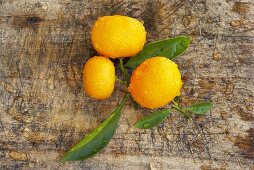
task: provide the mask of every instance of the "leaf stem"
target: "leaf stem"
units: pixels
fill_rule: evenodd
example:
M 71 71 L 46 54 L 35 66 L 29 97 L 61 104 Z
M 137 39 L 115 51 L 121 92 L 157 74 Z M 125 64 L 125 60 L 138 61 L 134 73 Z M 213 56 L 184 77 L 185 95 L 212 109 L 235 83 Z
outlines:
M 120 83 L 124 85 L 127 85 L 125 84 L 127 83 L 122 80 L 118 78 L 116 78 L 116 82 L 117 81 Z
M 179 107 L 179 104 L 173 100 L 172 99 L 173 104 L 172 108 L 175 110 L 176 110 L 183 114 L 185 118 L 189 119 L 192 118 L 186 111 Z
M 126 94 L 125 95 L 123 98 L 120 102 L 119 106 L 122 107 L 123 107 L 123 106 L 129 99 L 130 98 L 130 94 L 128 93 Z
M 123 58 L 118 59 L 120 60 L 119 65 L 123 76 L 125 81 L 124 81 L 126 86 L 128 86 L 129 78 L 129 76 L 126 68 L 124 67 L 123 62 Z
M 179 104 L 174 100 L 172 100 L 172 102 L 175 106 L 179 106 Z

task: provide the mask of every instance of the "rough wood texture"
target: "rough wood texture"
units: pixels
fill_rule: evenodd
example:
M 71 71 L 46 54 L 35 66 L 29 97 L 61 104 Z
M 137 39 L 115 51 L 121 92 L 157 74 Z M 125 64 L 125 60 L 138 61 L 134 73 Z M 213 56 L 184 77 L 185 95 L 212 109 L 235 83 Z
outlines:
M 254 156 L 254 117 L 253 113 L 254 101 L 254 61 L 253 50 L 254 36 L 253 29 L 254 5 L 252 0 L 239 1 L 233 0 L 160 0 L 156 1 L 124 0 L 106 1 L 88 0 L 0 0 L 0 130 L 0 169 L 117 169 L 214 169 L 252 169 Z M 78 141 L 108 115 L 123 95 L 121 88 L 118 84 L 111 99 L 103 101 L 95 101 L 85 96 L 82 90 L 82 67 L 84 62 L 96 53 L 92 48 L 89 35 L 90 28 L 98 16 L 120 14 L 132 16 L 144 21 L 148 34 L 148 42 L 178 35 L 191 35 L 192 43 L 189 50 L 181 57 L 176 60 L 182 72 L 184 83 L 181 103 L 185 105 L 202 100 L 212 100 L 215 104 L 214 110 L 206 116 L 192 121 L 187 121 L 176 113 L 169 117 L 165 123 L 152 130 L 140 130 L 133 128 L 134 121 L 150 111 L 143 109 L 135 110 L 130 103 L 125 107 L 119 128 L 116 135 L 105 150 L 93 158 L 85 162 L 63 163 L 59 161 L 62 154 Z

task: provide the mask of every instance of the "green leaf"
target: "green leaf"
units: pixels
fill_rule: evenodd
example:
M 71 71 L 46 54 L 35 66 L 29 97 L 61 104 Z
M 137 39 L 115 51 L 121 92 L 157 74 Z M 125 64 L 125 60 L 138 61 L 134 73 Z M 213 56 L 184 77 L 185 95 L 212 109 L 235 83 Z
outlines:
M 164 110 L 159 110 L 152 113 L 144 117 L 136 122 L 135 125 L 136 128 L 145 129 L 149 129 L 154 127 L 161 123 L 161 122 L 165 120 L 165 118 L 172 112 L 168 109 L 162 109 Z
M 118 126 L 119 119 L 121 114 L 121 110 L 123 107 L 125 103 L 129 98 L 129 94 L 127 94 L 122 100 L 112 113 L 105 121 L 100 124 L 98 128 L 94 129 L 91 133 L 87 135 L 77 144 L 68 151 L 63 157 L 63 161 L 86 160 L 85 159 L 89 158 L 104 148 L 109 142 L 115 133 L 116 129 Z
M 186 109 L 191 112 L 198 115 L 202 115 L 209 111 L 212 107 L 214 105 L 210 102 L 203 102 L 201 103 L 195 104 L 187 108 Z
M 190 38 L 187 36 L 178 36 L 178 37 L 167 39 L 159 41 L 153 42 L 145 46 L 143 50 L 136 55 L 130 58 L 128 62 L 126 64 L 127 67 L 134 69 L 140 64 L 147 59 L 157 56 L 162 56 L 170 59 L 174 59 L 175 58 L 181 54 L 186 51 L 186 50 L 189 46 L 190 42 Z

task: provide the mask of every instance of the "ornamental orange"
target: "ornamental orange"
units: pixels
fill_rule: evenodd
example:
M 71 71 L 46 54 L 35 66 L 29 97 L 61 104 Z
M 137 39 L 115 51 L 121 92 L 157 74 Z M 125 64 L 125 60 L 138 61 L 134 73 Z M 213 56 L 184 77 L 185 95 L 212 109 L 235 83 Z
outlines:
M 114 89 L 115 79 L 115 69 L 113 63 L 108 58 L 100 56 L 96 56 L 91 58 L 90 58 L 86 63 L 83 69 L 83 80 L 84 90 L 87 95 L 95 99 L 105 99 L 111 96 L 112 93 Z
M 118 15 L 112 16 L 104 16 L 99 18 L 95 23 L 92 29 L 91 34 L 91 38 L 94 49 L 100 54 L 107 57 L 113 58 L 126 57 L 130 57 L 135 55 L 142 50 L 144 45 L 146 41 L 146 32 L 142 22 L 134 18 Z
M 164 57 L 157 56 L 146 60 L 142 63 L 133 71 L 130 82 L 129 86 L 129 90 L 134 100 L 143 107 L 154 109 L 152 108 L 158 108 L 164 106 L 172 100 L 177 96 L 180 95 L 180 89 L 182 85 L 181 76 L 180 72 L 177 65 L 171 60 Z

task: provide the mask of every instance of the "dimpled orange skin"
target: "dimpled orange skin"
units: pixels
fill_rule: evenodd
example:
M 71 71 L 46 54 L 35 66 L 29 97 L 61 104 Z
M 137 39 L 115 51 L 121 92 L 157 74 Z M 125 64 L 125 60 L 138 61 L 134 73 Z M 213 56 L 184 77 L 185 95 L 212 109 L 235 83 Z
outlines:
M 143 107 L 152 109 L 162 107 L 167 104 L 176 97 L 180 95 L 180 89 L 182 85 L 181 76 L 180 72 L 179 72 L 177 64 L 170 60 L 164 57 L 158 57 L 154 57 L 146 60 L 142 63 L 133 71 L 130 82 L 129 86 L 129 90 L 134 100 Z
M 114 89 L 115 79 L 115 69 L 113 64 L 108 58 L 100 56 L 96 56 L 91 58 L 86 62 L 86 63 L 83 69 L 83 80 L 84 90 L 86 94 L 92 98 L 97 99 L 105 99 L 110 97 Z
M 107 57 L 113 58 L 126 57 L 130 57 L 135 55 L 142 50 L 146 41 L 146 32 L 144 27 L 142 23 L 137 19 L 125 16 L 117 15 L 112 16 L 104 16 L 99 18 L 95 23 L 92 29 L 91 36 L 92 43 L 95 50 L 100 54 Z

